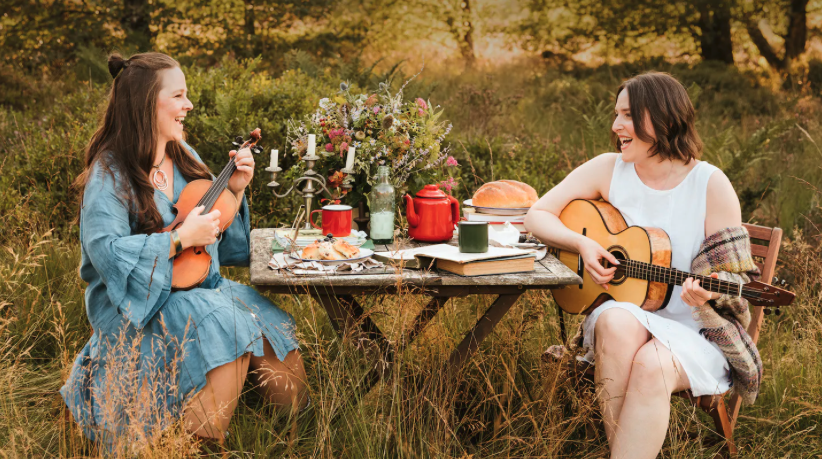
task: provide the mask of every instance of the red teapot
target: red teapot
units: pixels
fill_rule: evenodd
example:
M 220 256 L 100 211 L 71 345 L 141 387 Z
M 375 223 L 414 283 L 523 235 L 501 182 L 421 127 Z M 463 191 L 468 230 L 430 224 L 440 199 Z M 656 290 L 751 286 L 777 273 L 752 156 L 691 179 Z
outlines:
M 418 192 L 414 200 L 408 193 L 404 196 L 407 207 L 406 215 L 409 225 L 409 236 L 413 239 L 424 242 L 442 242 L 450 240 L 453 236 L 454 227 L 459 220 L 459 202 L 453 197 L 443 192 L 435 185 L 427 185 Z

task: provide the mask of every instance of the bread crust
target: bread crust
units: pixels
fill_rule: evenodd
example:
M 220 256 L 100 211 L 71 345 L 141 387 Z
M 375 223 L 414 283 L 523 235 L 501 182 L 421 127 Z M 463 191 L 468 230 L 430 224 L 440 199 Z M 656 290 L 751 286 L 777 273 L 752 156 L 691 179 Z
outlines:
M 538 199 L 536 191 L 530 186 L 521 182 L 510 180 L 498 180 L 500 181 L 490 182 L 483 185 L 474 193 L 472 200 L 473 206 L 499 208 L 530 208 Z
M 344 258 L 350 259 L 355 257 L 359 254 L 360 250 L 356 247 L 351 245 L 342 239 L 336 239 L 333 244 L 333 248 L 338 252 L 343 255 Z
M 315 242 L 305 247 L 302 252 L 300 257 L 303 259 L 319 260 L 322 259 L 319 250 L 319 242 L 315 240 Z

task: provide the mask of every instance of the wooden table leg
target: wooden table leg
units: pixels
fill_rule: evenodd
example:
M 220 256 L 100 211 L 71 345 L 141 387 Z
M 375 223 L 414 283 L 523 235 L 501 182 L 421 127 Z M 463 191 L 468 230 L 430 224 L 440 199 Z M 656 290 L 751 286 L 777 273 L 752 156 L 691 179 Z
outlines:
M 425 306 L 422 309 L 416 317 L 410 328 L 404 337 L 404 342 L 408 344 L 412 343 L 417 336 L 421 333 L 432 319 L 447 302 L 451 298 L 447 297 L 433 297 L 429 303 Z
M 480 344 L 494 328 L 497 324 L 522 294 L 509 294 L 507 295 L 500 295 L 463 340 L 449 358 L 447 371 L 450 377 L 454 377 L 465 362 L 478 348 Z

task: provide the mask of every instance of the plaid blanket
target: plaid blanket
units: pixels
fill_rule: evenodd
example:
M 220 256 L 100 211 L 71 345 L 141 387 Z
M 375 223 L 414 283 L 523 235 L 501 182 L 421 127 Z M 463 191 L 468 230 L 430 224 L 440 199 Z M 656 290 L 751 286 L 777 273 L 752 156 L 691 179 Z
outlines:
M 763 371 L 762 362 L 756 346 L 746 331 L 751 319 L 747 299 L 733 295 L 723 295 L 719 299 L 710 301 L 703 306 L 692 310 L 694 319 L 701 325 L 700 333 L 708 340 L 717 344 L 731 365 L 732 389 L 741 396 L 743 403 L 750 404 L 754 402 L 758 394 Z M 758 279 L 760 274 L 752 258 L 749 235 L 744 227 L 730 227 L 719 231 L 704 240 L 691 266 L 691 273 L 707 276 L 714 272 L 718 273 L 720 279 L 744 284 L 752 280 Z

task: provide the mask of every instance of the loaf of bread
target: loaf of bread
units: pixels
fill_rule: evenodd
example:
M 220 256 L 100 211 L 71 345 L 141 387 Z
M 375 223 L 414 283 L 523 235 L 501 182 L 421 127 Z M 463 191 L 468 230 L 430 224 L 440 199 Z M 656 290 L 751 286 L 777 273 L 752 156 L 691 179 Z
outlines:
M 536 191 L 530 186 L 521 182 L 510 180 L 499 180 L 501 181 L 490 182 L 483 185 L 474 193 L 472 200 L 472 204 L 479 207 L 500 208 L 530 208 L 538 199 Z

